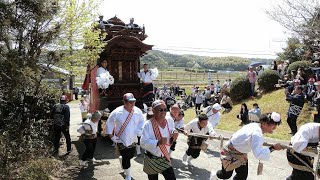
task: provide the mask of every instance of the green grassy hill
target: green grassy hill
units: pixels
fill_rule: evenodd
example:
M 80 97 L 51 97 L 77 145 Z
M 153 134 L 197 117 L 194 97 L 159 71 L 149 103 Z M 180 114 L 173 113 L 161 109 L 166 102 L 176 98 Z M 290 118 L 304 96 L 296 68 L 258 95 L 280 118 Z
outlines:
M 251 109 L 253 103 L 257 103 L 261 109 L 262 113 L 270 112 L 274 111 L 280 113 L 281 117 L 282 123 L 281 125 L 277 127 L 273 134 L 265 135 L 268 137 L 284 140 L 289 140 L 292 135 L 289 135 L 290 129 L 286 121 L 287 116 L 286 115 L 289 105 L 289 104 L 285 99 L 284 90 L 280 89 L 271 93 L 265 94 L 253 100 L 246 100 L 240 103 L 234 105 L 234 107 L 232 111 L 228 113 L 222 115 L 221 119 L 216 129 L 220 129 L 234 132 L 241 128 L 239 125 L 241 121 L 235 117 L 240 111 L 241 103 L 246 103 L 249 109 Z M 307 109 L 306 103 L 302 111 L 302 112 L 298 118 L 298 129 L 302 124 L 313 121 L 313 117 Z M 195 117 L 195 113 L 194 109 L 190 109 L 186 111 L 185 116 L 186 123 Z

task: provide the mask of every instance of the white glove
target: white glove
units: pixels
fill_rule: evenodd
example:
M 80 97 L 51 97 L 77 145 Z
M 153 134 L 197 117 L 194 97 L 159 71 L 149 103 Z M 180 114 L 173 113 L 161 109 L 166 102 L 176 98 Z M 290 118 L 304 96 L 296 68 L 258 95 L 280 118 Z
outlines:
M 119 139 L 115 136 L 114 135 L 111 139 L 113 142 L 118 143 Z

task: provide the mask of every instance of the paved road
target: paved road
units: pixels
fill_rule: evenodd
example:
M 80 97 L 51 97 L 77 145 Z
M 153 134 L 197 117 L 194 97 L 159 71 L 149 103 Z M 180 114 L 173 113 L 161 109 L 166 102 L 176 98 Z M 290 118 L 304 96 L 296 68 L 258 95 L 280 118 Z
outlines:
M 186 166 L 181 160 L 184 153 L 187 148 L 186 140 L 187 140 L 186 136 L 180 134 L 176 149 L 172 154 L 173 159 L 172 162 L 177 179 L 194 180 L 205 180 L 209 179 L 211 170 L 220 170 L 221 164 L 219 157 L 219 150 L 220 142 L 217 140 L 212 140 L 208 142 L 210 143 L 208 153 L 201 152 L 200 157 L 192 161 L 194 166 Z M 115 156 L 113 147 L 101 138 L 98 139 L 95 157 L 99 162 L 90 165 L 86 168 L 82 168 L 79 172 L 75 173 L 74 179 L 94 179 L 119 180 L 124 179 L 124 175 L 120 165 L 119 161 Z M 291 169 L 287 162 L 285 151 L 276 151 L 271 154 L 271 160 L 267 162 L 264 162 L 264 166 L 263 175 L 257 176 L 258 161 L 254 157 L 252 153 L 249 153 L 249 174 L 248 179 L 253 180 L 262 180 L 266 179 L 281 180 L 285 179 L 291 173 Z M 69 104 L 71 112 L 71 120 L 70 129 L 71 137 L 79 154 L 83 154 L 84 145 L 77 143 L 78 135 L 76 130 L 81 120 L 80 112 L 76 103 Z M 132 178 L 136 180 L 142 180 L 147 179 L 147 175 L 142 170 L 143 156 L 133 158 L 131 161 L 132 171 Z M 218 134 L 222 134 L 226 137 L 230 137 L 232 133 L 224 131 L 216 130 Z M 275 140 L 269 139 L 265 140 L 269 142 L 276 142 Z M 164 179 L 160 174 L 160 179 Z M 289 142 L 281 142 L 285 144 Z

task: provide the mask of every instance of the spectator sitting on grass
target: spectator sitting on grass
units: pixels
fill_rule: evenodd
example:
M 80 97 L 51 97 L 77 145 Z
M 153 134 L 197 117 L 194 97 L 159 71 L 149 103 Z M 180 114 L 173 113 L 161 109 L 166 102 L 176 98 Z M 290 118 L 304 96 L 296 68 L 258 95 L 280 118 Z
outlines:
M 228 91 L 226 91 L 223 96 L 220 102 L 221 105 L 224 109 L 223 113 L 226 112 L 230 112 L 232 109 L 232 101 L 231 99 Z
M 236 115 L 238 116 L 236 117 L 242 121 L 239 126 L 241 126 L 247 124 L 249 122 L 248 117 L 248 109 L 246 104 L 244 102 L 241 106 L 240 114 Z
M 253 107 L 250 111 L 249 109 L 248 115 L 249 113 L 249 120 L 252 121 L 259 121 L 259 119 L 261 115 L 261 110 L 256 102 L 255 104 L 254 102 Z

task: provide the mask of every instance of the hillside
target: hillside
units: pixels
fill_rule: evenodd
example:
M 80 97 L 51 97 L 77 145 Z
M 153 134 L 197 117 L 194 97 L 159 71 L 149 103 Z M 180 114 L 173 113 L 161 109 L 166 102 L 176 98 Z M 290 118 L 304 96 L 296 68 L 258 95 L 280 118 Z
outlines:
M 146 63 L 150 64 L 151 67 L 157 67 L 160 69 L 171 67 L 177 67 L 196 68 L 200 68 L 216 70 L 230 70 L 241 71 L 246 70 L 247 67 L 251 62 L 256 61 L 271 64 L 272 59 L 251 58 L 245 58 L 232 56 L 228 57 L 211 57 L 207 56 L 187 55 L 180 55 L 172 54 L 157 50 L 153 50 L 148 52 L 145 56 L 143 56 L 141 60 L 141 64 Z

